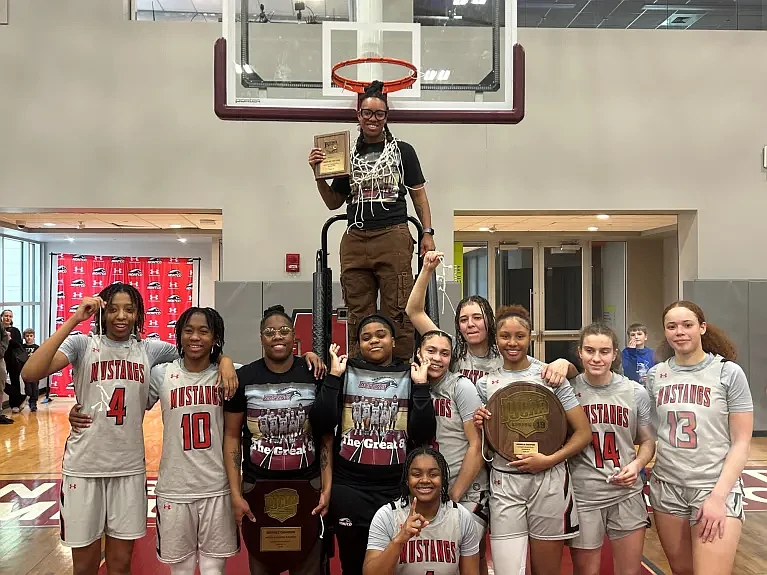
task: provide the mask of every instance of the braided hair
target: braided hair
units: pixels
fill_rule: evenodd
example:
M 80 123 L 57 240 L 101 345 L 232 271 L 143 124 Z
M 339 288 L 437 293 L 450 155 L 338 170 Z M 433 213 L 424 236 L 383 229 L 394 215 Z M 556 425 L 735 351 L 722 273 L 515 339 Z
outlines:
M 176 346 L 180 357 L 184 356 L 182 345 L 182 336 L 184 328 L 194 314 L 200 314 L 204 316 L 206 320 L 207 326 L 213 334 L 214 342 L 210 355 L 210 359 L 211 363 L 216 363 L 222 352 L 224 344 L 224 324 L 223 319 L 215 309 L 208 307 L 203 308 L 199 307 L 191 307 L 184 311 L 177 321 L 175 328 L 176 340 Z
M 468 352 L 468 344 L 460 329 L 460 317 L 462 309 L 465 305 L 473 303 L 479 306 L 484 319 L 487 332 L 488 346 L 488 357 L 493 358 L 499 355 L 496 338 L 496 322 L 494 312 L 488 301 L 483 297 L 476 295 L 471 295 L 461 300 L 456 307 L 455 322 L 455 331 L 456 335 L 455 354 L 456 360 L 460 361 L 465 358 Z
M 107 306 L 111 304 L 114 296 L 120 293 L 126 293 L 130 298 L 132 303 L 136 309 L 136 321 L 135 319 L 133 334 L 138 338 L 144 327 L 145 311 L 143 298 L 140 293 L 134 286 L 120 282 L 115 282 L 100 291 L 98 295 L 106 304 Z M 106 314 L 101 314 L 101 318 L 100 325 L 97 320 L 96 330 L 98 335 L 105 335 L 107 331 L 106 320 Z
M 384 85 L 382 81 L 373 81 L 360 96 L 358 102 L 358 109 L 361 109 L 363 102 L 371 97 L 382 101 L 386 107 L 387 113 L 389 109 L 387 98 L 383 91 Z M 364 137 L 361 129 L 356 143 L 355 150 L 356 155 L 361 155 L 364 142 Z M 386 143 L 394 143 L 394 138 L 389 129 L 388 123 L 384 123 L 383 129 Z
M 421 455 L 426 455 L 434 458 L 441 472 L 441 477 L 442 481 L 440 499 L 442 503 L 448 502 L 450 500 L 448 488 L 449 482 L 448 464 L 442 454 L 430 446 L 423 445 L 413 449 L 408 455 L 404 464 L 400 487 L 401 495 L 400 499 L 403 506 L 407 505 L 410 501 L 410 493 L 408 481 L 410 468 L 415 458 Z
M 273 316 L 279 316 L 284 318 L 288 323 L 291 327 L 293 325 L 293 321 L 291 317 L 285 312 L 284 306 L 280 305 L 274 305 L 264 310 L 263 317 L 261 321 L 259 330 L 263 331 L 267 320 Z

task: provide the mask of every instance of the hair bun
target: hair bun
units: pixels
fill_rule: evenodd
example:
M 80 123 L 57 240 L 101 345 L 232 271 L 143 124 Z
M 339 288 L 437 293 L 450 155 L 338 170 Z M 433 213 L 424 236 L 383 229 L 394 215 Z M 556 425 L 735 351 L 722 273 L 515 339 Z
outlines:
M 382 81 L 377 80 L 372 82 L 366 88 L 364 92 L 365 96 L 369 96 L 383 94 L 384 84 Z
M 265 310 L 263 315 L 264 317 L 265 318 L 272 313 L 285 313 L 285 309 L 284 306 L 280 305 L 275 305 L 270 307 Z

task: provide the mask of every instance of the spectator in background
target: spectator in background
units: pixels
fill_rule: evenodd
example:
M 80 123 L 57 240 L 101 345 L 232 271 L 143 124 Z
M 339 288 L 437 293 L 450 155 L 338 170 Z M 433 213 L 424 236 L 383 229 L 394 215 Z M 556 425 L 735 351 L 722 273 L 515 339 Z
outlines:
M 20 375 L 22 368 L 28 357 L 24 349 L 21 333 L 17 328 L 13 326 L 13 311 L 6 309 L 0 315 L 0 320 L 2 327 L 10 335 L 10 341 L 4 356 L 7 371 L 10 378 L 10 384 L 4 388 L 9 397 L 9 404 L 13 413 L 19 413 L 26 398 L 22 392 L 21 381 Z
M 37 412 L 37 402 L 39 395 L 39 382 L 29 382 L 25 381 L 25 390 L 27 397 L 28 395 L 30 412 Z M 31 328 L 26 328 L 23 333 L 24 341 L 23 346 L 28 356 L 40 347 L 35 342 L 35 331 Z
M 627 330 L 627 335 L 629 339 L 627 346 L 622 353 L 622 362 L 624 375 L 631 380 L 646 386 L 647 374 L 650 369 L 656 364 L 653 350 L 645 347 L 647 339 L 647 329 L 645 325 L 638 323 L 632 323 Z
M 0 328 L 0 388 L 4 388 L 8 378 L 4 359 L 4 355 L 7 350 L 10 341 L 10 337 L 8 333 L 5 329 Z M 13 420 L 4 414 L 0 413 L 0 424 L 12 424 Z M 0 393 L 0 403 L 2 400 L 2 393 Z

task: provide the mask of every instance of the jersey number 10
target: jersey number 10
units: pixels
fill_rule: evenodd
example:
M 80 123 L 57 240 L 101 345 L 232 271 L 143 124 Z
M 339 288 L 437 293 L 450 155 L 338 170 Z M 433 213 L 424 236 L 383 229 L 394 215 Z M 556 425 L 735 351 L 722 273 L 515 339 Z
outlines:
M 184 451 L 206 449 L 211 447 L 210 413 L 206 412 L 196 412 L 198 413 L 186 414 L 183 415 L 181 425 L 183 437 L 183 447 Z

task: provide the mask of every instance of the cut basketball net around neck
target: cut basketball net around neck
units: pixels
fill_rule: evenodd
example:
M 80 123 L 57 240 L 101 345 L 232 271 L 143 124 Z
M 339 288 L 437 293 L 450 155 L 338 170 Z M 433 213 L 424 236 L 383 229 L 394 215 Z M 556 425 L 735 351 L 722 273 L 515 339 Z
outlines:
M 442 294 L 442 303 L 440 313 L 445 313 L 445 301 L 449 304 L 450 308 L 455 315 L 456 310 L 446 290 L 447 279 L 446 274 L 446 269 L 454 269 L 454 265 L 448 265 L 444 263 L 444 256 L 439 256 L 440 265 L 435 270 L 435 274 L 437 281 L 437 292 Z M 441 273 L 438 271 L 441 267 Z
M 347 233 L 353 228 L 362 228 L 365 220 L 364 207 L 367 201 L 371 218 L 374 214 L 373 205 L 378 202 L 383 210 L 388 210 L 386 194 L 394 184 L 407 187 L 404 183 L 404 173 L 401 154 L 397 141 L 388 129 L 388 125 L 384 122 L 384 148 L 372 164 L 361 153 L 364 140 L 361 134 L 350 157 L 350 177 L 353 187 L 356 191 L 355 201 L 356 205 L 353 222 L 347 227 Z M 332 84 L 344 90 L 358 94 L 357 108 L 367 96 L 364 94 L 372 82 L 352 79 L 341 75 L 338 71 L 347 67 L 368 64 L 388 64 L 407 68 L 408 74 L 395 80 L 382 82 L 380 96 L 409 88 L 415 83 L 418 77 L 418 70 L 415 65 L 405 60 L 376 56 L 369 56 L 342 61 L 333 66 L 331 72 Z

